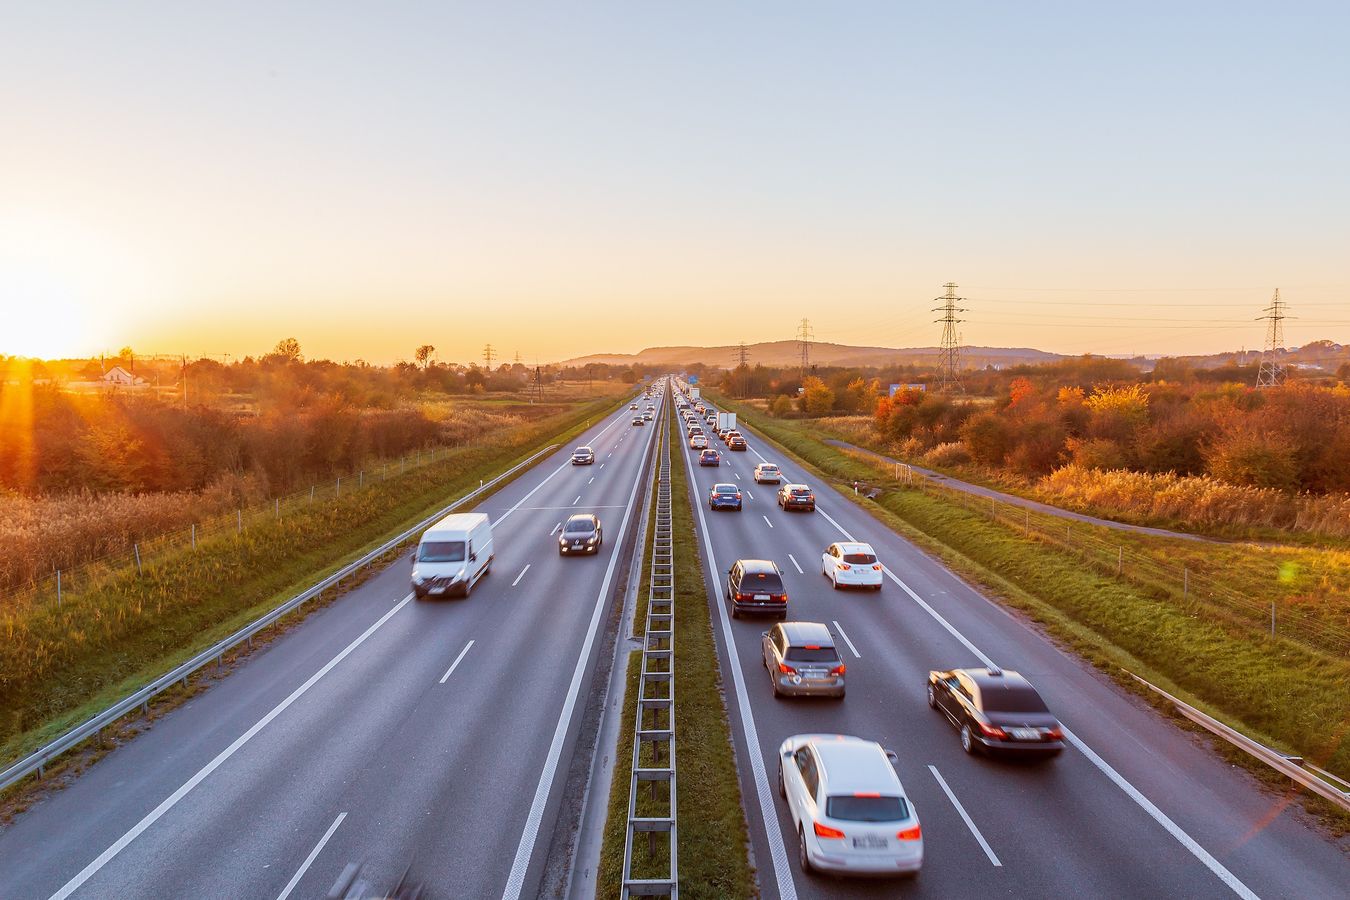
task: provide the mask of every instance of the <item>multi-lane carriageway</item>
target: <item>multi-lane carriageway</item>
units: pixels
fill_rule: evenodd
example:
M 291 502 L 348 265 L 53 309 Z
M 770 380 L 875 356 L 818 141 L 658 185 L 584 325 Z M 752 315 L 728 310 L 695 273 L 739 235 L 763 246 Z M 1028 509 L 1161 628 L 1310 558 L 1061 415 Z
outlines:
M 752 432 L 748 453 L 726 453 L 721 469 L 691 467 L 691 485 L 755 860 L 764 896 L 1346 897 L 1350 871 L 1344 852 L 1312 827 L 1299 812 L 991 602 L 826 486 L 815 484 L 820 508 L 815 514 L 781 512 L 771 486 L 754 487 L 750 470 L 764 458 L 779 463 L 790 480 L 812 481 Z M 595 467 L 571 467 L 566 446 L 476 508 L 493 518 L 497 560 L 468 601 L 414 602 L 409 598 L 407 561 L 396 562 L 299 625 L 0 831 L 0 897 L 322 897 L 347 863 L 362 861 L 371 884 L 392 885 L 408 865 L 435 897 L 531 897 L 554 890 L 557 859 L 567 859 L 574 808 L 561 797 L 576 755 L 584 710 L 600 683 L 593 676 L 624 564 L 617 550 L 637 527 L 643 476 L 657 429 L 632 427 L 626 405 L 577 440 L 597 449 Z M 772 783 L 778 742 L 804 731 L 842 731 L 876 739 L 899 754 L 898 770 L 925 824 L 926 863 L 913 883 L 831 881 L 804 876 L 797 868 L 790 824 Z M 962 755 L 954 733 L 923 702 L 926 671 L 992 661 L 1028 674 L 1073 734 L 1072 748 L 1047 766 L 1010 765 Z M 843 703 L 774 701 L 758 657 L 763 622 L 727 618 L 721 584 L 732 559 L 751 556 L 775 559 L 786 575 L 794 617 L 829 623 L 849 664 L 849 696 Z M 819 575 L 820 554 L 830 542 L 849 537 L 873 543 L 889 571 L 882 593 L 834 593 Z M 605 523 L 606 545 L 596 558 L 559 559 L 553 534 L 567 514 L 595 511 Z M 715 479 L 743 485 L 744 512 L 711 514 L 702 500 Z

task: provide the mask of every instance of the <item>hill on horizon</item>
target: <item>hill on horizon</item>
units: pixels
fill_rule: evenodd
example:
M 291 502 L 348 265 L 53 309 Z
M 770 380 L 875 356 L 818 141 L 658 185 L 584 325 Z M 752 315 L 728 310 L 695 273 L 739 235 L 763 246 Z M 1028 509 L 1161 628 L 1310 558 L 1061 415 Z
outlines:
M 681 346 L 647 348 L 635 354 L 592 354 L 563 361 L 562 366 L 583 366 L 588 364 L 665 366 L 701 364 L 726 368 L 734 367 L 740 349 L 738 344 L 711 347 Z M 810 360 L 814 365 L 846 367 L 877 367 L 931 363 L 940 352 L 938 347 L 898 348 L 855 346 L 826 342 L 811 342 Z M 1028 348 L 963 347 L 960 352 L 968 365 L 1010 365 L 1051 361 L 1066 358 L 1064 355 Z M 800 345 L 795 339 L 746 344 L 750 363 L 772 366 L 795 366 L 800 360 Z

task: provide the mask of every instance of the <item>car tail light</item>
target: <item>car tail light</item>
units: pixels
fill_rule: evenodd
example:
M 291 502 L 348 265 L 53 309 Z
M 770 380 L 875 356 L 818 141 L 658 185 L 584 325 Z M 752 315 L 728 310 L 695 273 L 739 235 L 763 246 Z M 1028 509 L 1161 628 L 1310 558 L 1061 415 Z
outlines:
M 882 571 L 882 566 L 879 564 L 874 564 L 871 568 L 875 571 Z
M 735 499 L 740 500 L 742 499 L 741 494 L 739 491 L 735 494 Z
M 797 670 L 793 667 L 784 663 L 779 663 L 779 670 L 781 674 L 797 674 Z
M 734 598 L 738 601 L 743 601 L 751 599 L 752 595 L 743 593 L 737 592 Z
M 851 565 L 846 563 L 839 564 L 839 568 L 845 571 L 849 571 L 851 569 Z
M 770 597 L 771 601 L 775 602 L 779 602 L 786 603 L 788 598 L 786 593 L 781 594 L 771 594 Z
M 822 824 L 814 821 L 813 825 L 816 836 L 821 838 L 840 839 L 845 838 L 845 832 Z
M 978 723 L 980 730 L 985 736 L 1000 739 L 1007 739 L 1007 734 L 1002 728 L 984 723 Z
M 1057 727 L 1053 728 L 1047 729 L 1045 736 L 1047 740 L 1063 740 L 1063 734 L 1061 729 Z
M 829 675 L 836 676 L 843 676 L 846 672 L 846 665 L 841 663 L 841 664 L 831 670 Z
M 917 840 L 921 839 L 921 828 L 918 824 L 913 827 L 899 831 L 896 836 L 900 840 Z

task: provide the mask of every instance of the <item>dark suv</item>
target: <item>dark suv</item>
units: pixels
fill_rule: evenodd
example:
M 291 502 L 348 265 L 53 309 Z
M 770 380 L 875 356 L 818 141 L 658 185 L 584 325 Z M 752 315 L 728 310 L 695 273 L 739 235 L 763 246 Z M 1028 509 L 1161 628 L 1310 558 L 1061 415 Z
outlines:
M 941 711 L 959 729 L 962 747 L 967 753 L 1002 752 L 1023 755 L 1056 755 L 1064 749 L 1062 728 L 1031 684 L 1017 672 L 991 668 L 929 672 L 927 693 L 929 705 Z
M 767 560 L 746 559 L 737 561 L 728 572 L 727 599 L 730 604 L 732 617 L 737 618 L 743 613 L 767 613 L 786 620 L 788 596 L 780 571 L 774 562 Z
M 800 509 L 813 512 L 815 508 L 815 498 L 813 493 L 807 485 L 801 484 L 785 484 L 779 490 L 777 496 L 778 505 L 785 510 Z

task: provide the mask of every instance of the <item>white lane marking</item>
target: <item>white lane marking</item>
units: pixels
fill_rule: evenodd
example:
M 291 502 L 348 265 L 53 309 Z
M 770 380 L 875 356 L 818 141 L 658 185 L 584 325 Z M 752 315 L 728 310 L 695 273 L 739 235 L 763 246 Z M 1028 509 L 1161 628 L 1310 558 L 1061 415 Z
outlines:
M 599 469 L 603 469 L 605 463 L 602 462 L 599 466 Z
M 754 783 L 759 801 L 761 818 L 766 833 L 773 865 L 773 872 L 781 900 L 796 900 L 795 884 L 784 845 L 777 812 L 772 799 L 756 727 L 751 710 L 738 651 L 733 638 L 720 578 L 713 578 L 719 617 L 730 663 L 731 673 L 743 730 L 746 739 Z M 695 507 L 703 536 L 706 559 L 712 572 L 719 572 L 702 504 L 696 502 Z M 694 474 L 692 462 L 686 457 L 686 468 L 692 480 Z
M 1002 865 L 1000 861 L 982 834 L 939 772 L 931 763 L 928 768 L 986 854 L 993 866 L 998 867 Z
M 611 452 L 609 453 L 608 453 L 606 458 L 608 459 L 609 458 L 613 456 L 612 452 Z
M 503 900 L 518 900 L 521 895 L 541 823 L 578 697 L 582 678 L 595 641 L 601 616 L 620 554 L 612 553 L 600 591 L 596 599 L 589 627 L 574 670 L 544 766 L 533 799 L 503 894 Z M 621 546 L 631 519 L 641 478 L 635 477 L 616 541 L 616 546 Z M 650 457 L 657 428 L 645 433 L 646 443 L 638 469 L 639 473 Z
M 789 558 L 800 574 L 804 574 L 804 571 L 798 562 L 793 555 L 790 553 L 788 553 Z
M 570 458 L 557 468 L 532 489 L 519 501 L 492 524 L 494 528 L 499 526 L 508 517 L 521 507 L 550 480 L 566 468 L 570 468 L 571 464 Z M 595 435 L 596 439 L 622 420 L 617 418 Z
M 558 522 L 560 523 L 555 524 L 554 528 L 549 532 L 550 537 L 551 536 L 558 531 L 561 527 L 562 522 Z
M 574 500 L 572 506 L 576 506 L 581 498 L 581 495 L 578 495 Z
M 444 684 L 455 670 L 475 642 L 474 640 L 469 640 L 465 647 L 461 651 L 452 663 L 450 667 L 438 682 L 440 684 Z
M 737 473 L 733 471 L 733 476 L 739 481 L 741 476 Z
M 588 481 L 587 484 L 592 484 L 595 479 L 593 475 Z
M 1258 896 L 1210 854 L 1087 745 L 1061 723 L 1061 730 L 1064 736 L 1102 772 L 1180 843 L 1203 863 L 1226 885 L 1245 900 L 1259 900 Z
M 413 599 L 413 594 L 409 593 L 345 648 L 214 758 L 70 880 L 52 896 L 50 900 L 63 900 L 73 893 L 206 778 L 359 646 Z
M 1150 801 L 1129 782 L 1060 722 L 1064 736 L 1101 771 L 1227 886 L 1245 900 L 1259 900 L 1258 896 Z M 990 659 L 887 568 L 883 567 L 884 572 L 941 625 L 988 666 L 995 665 Z M 849 541 L 857 540 L 834 519 L 822 512 L 825 518 Z
M 753 494 L 747 489 L 745 492 L 748 495 L 749 499 L 753 500 L 754 498 Z
M 844 640 L 850 651 L 854 654 L 855 658 L 861 658 L 861 654 L 857 650 L 855 646 L 837 620 L 832 620 L 832 623 L 839 634 Z
M 511 584 L 512 587 L 514 587 L 518 584 L 528 571 L 532 564 L 527 564 L 522 570 L 517 577 Z
M 279 895 L 277 900 L 286 900 L 327 843 L 346 816 L 346 812 L 342 812 L 337 817 L 307 857 Z
M 770 528 L 774 527 L 772 522 L 767 519 L 767 515 L 763 515 L 762 517 L 766 523 Z

